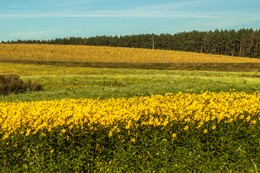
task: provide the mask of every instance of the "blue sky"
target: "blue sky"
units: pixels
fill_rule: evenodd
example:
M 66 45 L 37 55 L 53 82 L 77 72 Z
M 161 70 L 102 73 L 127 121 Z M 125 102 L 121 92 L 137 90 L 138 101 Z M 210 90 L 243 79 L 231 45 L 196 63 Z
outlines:
M 196 30 L 205 31 L 219 29 L 234 29 L 247 28 L 260 29 L 260 0 L 159 0 L 80 0 L 0 0 L 0 40 L 33 39 L 47 39 L 74 36 L 86 37 L 100 35 L 126 35 L 131 34 L 154 33 L 158 34 L 163 33 L 168 33 L 173 34 L 177 32 Z

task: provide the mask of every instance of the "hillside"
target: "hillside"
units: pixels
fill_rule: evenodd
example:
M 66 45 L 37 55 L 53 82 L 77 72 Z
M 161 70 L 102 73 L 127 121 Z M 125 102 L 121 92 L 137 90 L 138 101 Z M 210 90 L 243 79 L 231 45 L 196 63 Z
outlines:
M 45 44 L 68 45 L 77 45 L 100 46 L 123 47 L 152 49 L 175 50 L 192 52 L 205 53 L 227 55 L 234 56 L 251 57 L 260 58 L 260 30 L 247 29 L 231 30 L 216 30 L 214 31 L 198 31 L 194 30 L 189 32 L 182 32 L 174 34 L 140 34 L 136 35 L 114 36 L 97 36 L 85 38 L 79 37 L 73 37 L 59 38 L 48 40 L 23 40 L 9 41 L 5 43 Z
M 64 45 L 51 45 L 29 44 L 0 44 L 0 60 L 15 60 L 38 61 L 61 61 L 84 62 L 104 62 L 145 63 L 253 63 L 260 62 L 260 59 L 252 58 L 233 57 L 229 56 L 208 54 L 196 53 L 185 52 L 165 50 L 152 50 L 148 49 L 128 48 L 109 47 L 99 46 L 86 46 Z

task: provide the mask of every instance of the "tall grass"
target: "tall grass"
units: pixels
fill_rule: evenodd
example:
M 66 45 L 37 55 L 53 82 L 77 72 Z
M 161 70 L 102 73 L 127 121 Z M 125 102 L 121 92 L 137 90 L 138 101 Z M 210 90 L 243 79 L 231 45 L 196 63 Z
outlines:
M 228 92 L 232 90 L 250 92 L 260 91 L 260 83 L 259 72 L 219 72 L 197 71 L 148 70 L 134 69 L 93 68 L 73 67 L 53 66 L 49 65 L 7 64 L 1 64 L 0 69 L 0 73 L 12 73 L 21 74 L 23 80 L 31 80 L 42 85 L 43 89 L 39 92 L 35 92 L 23 94 L 3 96 L 0 96 L 0 101 L 12 101 L 21 100 L 25 101 L 58 99 L 65 98 L 94 98 L 129 97 L 156 94 L 163 94 L 167 92 L 175 93 L 180 92 L 192 92 L 199 93 L 205 91 L 213 91 L 217 92 L 224 91 Z

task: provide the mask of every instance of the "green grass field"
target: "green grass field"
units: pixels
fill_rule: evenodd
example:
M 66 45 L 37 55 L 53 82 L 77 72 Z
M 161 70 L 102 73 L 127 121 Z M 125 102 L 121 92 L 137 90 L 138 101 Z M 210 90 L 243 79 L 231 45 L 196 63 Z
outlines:
M 37 83 L 42 84 L 43 90 L 39 92 L 34 92 L 23 94 L 13 94 L 6 96 L 0 96 L 1 101 L 23 101 L 46 100 L 66 98 L 95 98 L 128 97 L 144 95 L 171 93 L 184 92 L 193 92 L 198 93 L 206 91 L 212 91 L 216 92 L 223 91 L 240 91 L 251 92 L 260 91 L 260 72 L 240 72 L 206 71 L 198 71 L 194 70 L 190 71 L 184 70 L 167 70 L 145 69 L 111 68 L 68 67 L 66 66 L 48 65 L 14 64 L 2 63 L 0 67 L 0 74 L 19 74 L 24 81 L 29 79 Z

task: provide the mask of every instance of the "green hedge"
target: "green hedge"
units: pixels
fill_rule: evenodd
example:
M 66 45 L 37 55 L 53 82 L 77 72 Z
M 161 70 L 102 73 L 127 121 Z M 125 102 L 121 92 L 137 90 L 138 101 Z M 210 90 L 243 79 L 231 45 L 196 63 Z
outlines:
M 260 171 L 260 126 L 259 122 L 253 126 L 247 123 L 235 122 L 228 124 L 220 122 L 215 130 L 209 129 L 207 133 L 193 127 L 188 130 L 183 130 L 180 124 L 170 125 L 163 127 L 156 127 L 145 125 L 130 129 L 124 129 L 124 124 L 117 124 L 120 131 L 114 132 L 110 138 L 108 134 L 111 128 L 97 125 L 95 130 L 89 129 L 86 124 L 83 129 L 64 127 L 57 128 L 50 132 L 43 130 L 33 135 L 11 135 L 6 139 L 0 141 L 0 172 L 255 172 Z M 172 135 L 173 131 L 177 134 L 176 139 Z
M 7 95 L 13 93 L 17 94 L 18 93 L 23 93 L 27 91 L 40 91 L 42 88 L 43 87 L 39 84 L 33 83 L 33 82 L 29 80 L 26 82 L 22 81 L 18 75 L 0 75 L 0 95 Z

